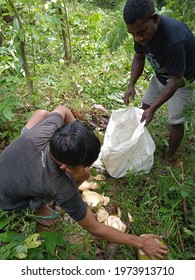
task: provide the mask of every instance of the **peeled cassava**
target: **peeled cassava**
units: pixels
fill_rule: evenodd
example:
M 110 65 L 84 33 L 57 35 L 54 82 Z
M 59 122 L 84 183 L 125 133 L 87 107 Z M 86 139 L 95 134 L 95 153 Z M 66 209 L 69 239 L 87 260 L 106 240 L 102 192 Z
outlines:
M 134 219 L 130 213 L 128 211 L 128 218 L 130 223 L 134 222 Z
M 94 180 L 98 181 L 102 181 L 105 180 L 105 176 L 103 174 L 99 174 L 95 176 L 94 179 Z
M 119 230 L 123 232 L 125 232 L 126 228 L 126 225 L 122 222 L 120 218 L 114 215 L 110 215 L 105 221 L 104 224 L 110 227 L 112 227 Z
M 108 212 L 106 211 L 104 207 L 100 207 L 97 211 L 96 214 L 97 220 L 100 222 L 104 222 L 109 216 Z
M 96 182 L 92 182 L 84 181 L 79 187 L 78 189 L 81 191 L 88 190 L 93 190 L 98 189 L 98 184 Z
M 106 205 L 110 202 L 110 198 L 89 189 L 96 189 L 97 183 L 85 181 L 82 185 L 79 186 L 79 190 L 83 191 L 82 192 L 82 198 L 84 202 L 86 202 L 90 209 L 91 208 L 95 213 L 96 217 L 98 221 L 110 227 L 112 227 L 120 231 L 125 232 L 126 230 L 126 226 L 121 220 L 121 211 L 117 203 L 111 204 L 113 205 L 108 206 Z
M 82 193 L 82 197 L 83 201 L 85 201 L 91 209 L 96 209 L 101 207 L 102 206 L 107 204 L 110 200 L 108 197 L 104 197 L 104 196 L 99 194 L 96 192 L 88 190 L 84 190 Z

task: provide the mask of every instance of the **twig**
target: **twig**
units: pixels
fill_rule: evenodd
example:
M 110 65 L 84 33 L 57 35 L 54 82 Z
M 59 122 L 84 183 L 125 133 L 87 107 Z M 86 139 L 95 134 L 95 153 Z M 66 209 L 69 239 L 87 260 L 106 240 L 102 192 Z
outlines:
M 180 169 L 182 173 L 181 175 L 182 177 L 182 184 L 184 181 L 184 167 L 183 162 L 179 162 Z
M 187 215 L 187 202 L 185 197 L 184 197 L 182 202 L 184 214 L 184 218 L 186 227 L 189 228 L 189 225 Z M 184 167 L 183 162 L 180 162 L 179 164 L 181 172 L 182 181 L 182 185 L 184 182 Z
M 182 184 L 177 180 L 175 176 L 171 170 L 170 168 L 170 172 L 172 176 L 176 183 L 180 186 L 182 186 Z
M 182 240 L 181 233 L 180 232 L 179 223 L 177 218 L 176 216 L 176 221 L 178 233 L 179 238 L 181 246 L 183 251 L 185 250 L 183 241 Z

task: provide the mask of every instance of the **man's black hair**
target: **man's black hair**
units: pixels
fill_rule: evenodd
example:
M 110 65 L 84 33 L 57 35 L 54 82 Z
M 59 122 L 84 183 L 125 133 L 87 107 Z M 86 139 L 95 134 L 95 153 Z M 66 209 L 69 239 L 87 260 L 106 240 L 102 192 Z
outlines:
M 127 0 L 127 1 L 124 7 L 123 13 L 123 17 L 126 24 L 131 24 L 135 22 L 136 20 L 140 19 L 146 21 L 150 19 L 151 15 L 155 12 L 154 1 L 152 0 Z
M 58 161 L 66 164 L 70 166 L 76 166 L 81 165 L 86 167 L 91 165 L 97 158 L 99 154 L 101 145 L 100 141 L 91 128 L 84 122 L 79 121 L 75 121 L 67 124 L 56 130 L 50 140 L 50 151 L 53 157 Z

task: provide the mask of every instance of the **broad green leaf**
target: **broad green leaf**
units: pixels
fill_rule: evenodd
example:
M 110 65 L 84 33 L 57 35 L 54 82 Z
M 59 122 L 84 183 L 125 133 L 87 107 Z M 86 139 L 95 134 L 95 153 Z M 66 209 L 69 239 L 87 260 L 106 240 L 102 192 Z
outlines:
M 1 5 L 6 4 L 6 0 L 0 0 L 0 3 Z
M 13 44 L 16 49 L 17 49 L 20 44 L 19 36 L 18 35 L 16 36 L 15 37 L 13 41 Z
M 56 244 L 51 241 L 47 239 L 45 240 L 44 241 L 44 245 L 49 252 L 53 255 L 55 254 L 55 252 Z
M 14 29 L 17 31 L 19 31 L 20 28 L 19 23 L 17 18 L 14 18 L 13 25 Z
M 41 252 L 42 248 L 39 249 L 41 250 L 38 250 L 35 248 L 28 250 L 28 257 L 26 257 L 30 260 L 43 260 L 44 258 L 43 253 L 45 252 Z
M 7 250 L 3 252 L 0 252 L 0 260 L 6 260 L 10 254 L 10 249 Z
M 0 247 L 0 260 L 10 259 L 9 258 L 8 259 L 9 255 L 11 260 L 11 251 L 13 247 L 17 246 L 17 243 L 16 242 L 12 242 L 8 244 L 7 245 L 3 246 Z
M 3 242 L 11 242 L 16 240 L 20 240 L 24 239 L 24 236 L 21 234 L 17 233 L 13 231 L 10 231 L 6 232 L 0 233 L 0 241 Z
M 12 112 L 11 108 L 7 106 L 7 108 L 6 106 L 3 110 L 3 115 L 10 121 L 11 121 L 14 115 Z
M 181 194 L 183 198 L 187 197 L 189 194 L 189 193 L 185 191 L 181 191 Z
M 48 251 L 50 251 L 53 255 L 55 252 L 56 245 L 57 246 L 62 246 L 66 244 L 65 240 L 63 238 L 59 233 L 55 232 L 40 232 L 40 234 L 44 240 L 44 244 Z
M 9 133 L 9 131 L 4 131 L 4 132 L 0 134 L 1 135 L 1 139 L 4 139 Z
M 0 218 L 0 229 L 4 228 L 9 222 L 9 219 L 5 216 L 4 216 Z
M 21 28 L 18 33 L 18 35 L 21 41 L 24 42 L 25 36 L 25 34 L 23 30 Z

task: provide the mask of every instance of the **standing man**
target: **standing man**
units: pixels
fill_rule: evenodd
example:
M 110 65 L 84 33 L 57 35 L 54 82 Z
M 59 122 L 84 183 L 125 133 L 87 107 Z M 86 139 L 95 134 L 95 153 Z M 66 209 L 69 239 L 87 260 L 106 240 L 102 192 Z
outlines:
M 124 96 L 124 103 L 128 106 L 130 96 L 134 101 L 135 91 L 135 84 L 144 71 L 145 58 L 147 58 L 155 72 L 145 93 L 142 99 L 142 108 L 144 111 L 141 121 L 146 121 L 146 125 L 151 121 L 157 109 L 167 102 L 168 104 L 168 120 L 170 125 L 169 146 L 166 157 L 169 161 L 175 154 L 184 136 L 184 123 L 185 121 L 184 112 L 190 102 L 190 92 L 187 88 L 187 83 L 192 83 L 195 79 L 195 37 L 186 25 L 181 22 L 166 16 L 156 14 L 155 11 L 153 0 L 127 0 L 124 8 L 123 15 L 128 31 L 134 37 L 134 46 L 135 54 L 132 65 L 130 81 L 127 91 Z

